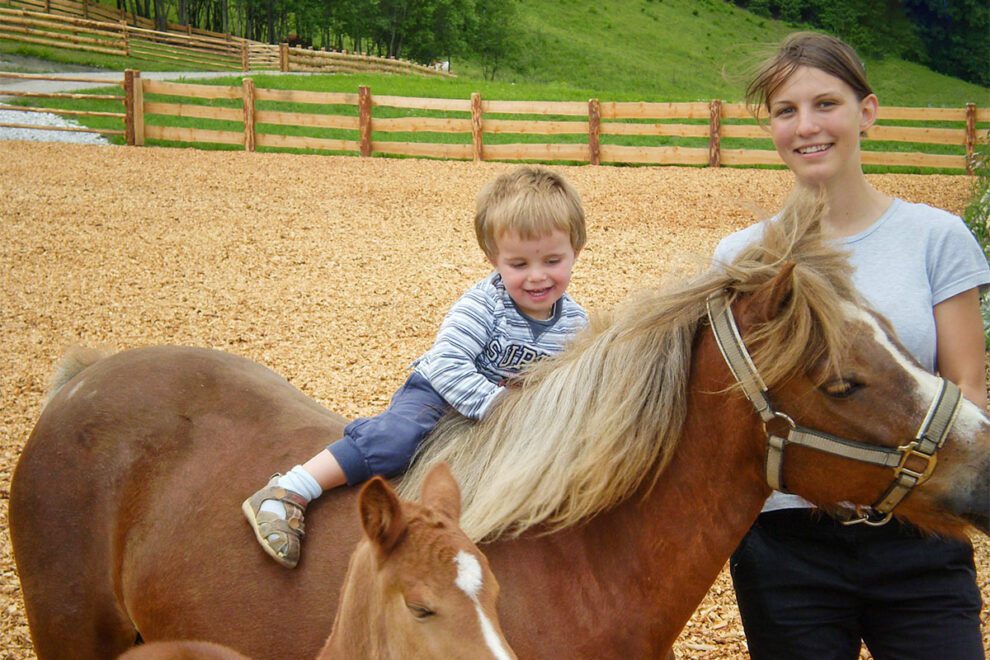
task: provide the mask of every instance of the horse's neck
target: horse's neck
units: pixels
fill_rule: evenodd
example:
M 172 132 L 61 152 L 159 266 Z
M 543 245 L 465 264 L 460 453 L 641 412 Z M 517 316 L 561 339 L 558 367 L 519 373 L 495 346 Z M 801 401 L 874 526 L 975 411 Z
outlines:
M 726 391 L 732 383 L 721 357 L 711 341 L 706 338 L 696 343 L 687 413 L 680 442 L 670 463 L 652 490 L 639 500 L 634 497 L 619 515 L 635 513 L 642 529 L 630 529 L 630 545 L 638 553 L 657 553 L 651 562 L 649 557 L 642 568 L 655 578 L 656 603 L 676 634 L 692 614 L 757 516 L 770 490 L 766 483 L 763 470 L 764 445 L 761 424 L 749 403 L 737 390 Z
M 745 399 L 736 392 L 728 393 L 718 350 L 709 345 L 705 360 L 704 342 L 699 342 L 683 435 L 670 463 L 651 489 L 649 483 L 622 504 L 582 525 L 548 537 L 528 537 L 521 542 L 527 547 L 509 551 L 506 558 L 496 544 L 491 550 L 498 560 L 494 568 L 503 584 L 503 599 L 512 600 L 514 589 L 531 590 L 530 582 L 541 580 L 531 566 L 516 573 L 512 563 L 527 561 L 527 555 L 538 555 L 537 570 L 560 565 L 559 573 L 544 578 L 549 585 L 564 580 L 575 583 L 568 592 L 578 597 L 570 610 L 563 604 L 559 613 L 538 614 L 541 621 L 517 621 L 506 626 L 510 641 L 515 624 L 551 628 L 568 617 L 582 620 L 588 636 L 619 630 L 630 646 L 623 651 L 635 655 L 669 647 L 712 585 L 728 558 L 755 519 L 770 490 L 762 475 L 762 426 Z M 511 615 L 503 608 L 503 625 Z M 522 657 L 527 649 L 516 647 Z

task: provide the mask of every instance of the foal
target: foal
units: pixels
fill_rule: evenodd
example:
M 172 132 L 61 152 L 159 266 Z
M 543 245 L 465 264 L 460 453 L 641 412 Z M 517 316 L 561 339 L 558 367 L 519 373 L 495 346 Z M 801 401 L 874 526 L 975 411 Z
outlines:
M 431 470 L 422 487 L 421 503 L 400 500 L 386 481 L 377 476 L 366 484 L 358 497 L 358 509 L 365 536 L 352 554 L 333 629 L 317 660 L 372 659 L 492 658 L 506 660 L 515 658 L 503 635 L 495 612 L 499 587 L 486 558 L 458 526 L 460 511 L 460 491 L 445 462 Z M 124 660 L 248 660 L 245 656 L 225 646 L 197 641 L 162 641 L 135 647 L 120 657 Z
M 364 487 L 359 497 L 360 517 L 365 536 L 352 555 L 332 632 L 318 659 L 340 658 L 455 659 L 493 658 L 505 660 L 516 657 L 507 644 L 495 613 L 499 586 L 484 556 L 460 528 L 460 491 L 445 462 L 432 469 L 422 487 L 421 504 L 400 500 L 384 480 L 376 477 Z

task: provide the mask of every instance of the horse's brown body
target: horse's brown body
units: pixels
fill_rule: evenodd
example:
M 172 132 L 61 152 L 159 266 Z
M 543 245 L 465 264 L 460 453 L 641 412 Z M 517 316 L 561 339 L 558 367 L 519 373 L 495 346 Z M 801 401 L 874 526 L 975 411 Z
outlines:
M 316 405 L 271 371 L 234 356 L 199 349 L 160 347 L 122 353 L 98 362 L 62 389 L 38 423 L 15 475 L 10 527 L 38 657 L 108 657 L 129 647 L 139 633 L 144 639 L 207 639 L 231 646 L 254 658 L 315 657 L 330 631 L 348 558 L 362 533 L 354 517 L 356 489 L 342 489 L 320 499 L 308 510 L 305 558 L 294 572 L 279 568 L 259 550 L 237 508 L 269 466 L 286 464 L 340 436 L 344 420 Z M 739 429 L 750 441 L 741 443 L 705 425 L 705 397 L 698 398 L 698 430 L 674 460 L 699 466 L 669 471 L 686 477 L 662 480 L 644 500 L 636 498 L 578 528 L 548 536 L 495 543 L 483 547 L 502 586 L 500 616 L 506 635 L 520 657 L 649 657 L 669 648 L 769 493 L 757 469 L 760 447 L 754 423 Z M 687 480 L 687 475 L 729 465 L 753 468 L 724 470 L 725 482 Z M 287 615 L 294 633 L 276 634 L 264 622 L 274 613 Z M 699 498 L 724 502 L 708 520 L 696 519 Z M 749 417 L 741 399 L 737 418 Z M 90 393 L 100 401 L 93 410 Z
M 62 388 L 43 413 L 15 472 L 11 497 L 11 534 L 38 657 L 106 658 L 126 649 L 139 633 L 144 639 L 206 639 L 225 644 L 255 658 L 314 657 L 330 630 L 349 556 L 361 534 L 353 515 L 355 489 L 341 489 L 320 499 L 308 512 L 304 559 L 295 571 L 282 570 L 260 551 L 239 512 L 239 502 L 268 476 L 268 470 L 314 452 L 340 434 L 344 420 L 322 409 L 272 372 L 239 357 L 199 349 L 159 347 L 121 353 L 96 363 Z M 759 419 L 737 391 L 709 331 L 703 325 L 694 342 L 686 421 L 676 453 L 655 484 L 648 479 L 637 494 L 585 523 L 545 536 L 528 535 L 483 546 L 503 590 L 499 610 L 503 631 L 519 657 L 618 658 L 656 657 L 665 654 L 771 492 L 762 473 L 766 440 Z M 872 442 L 884 442 L 870 426 L 884 400 L 884 432 L 910 437 L 928 404 L 904 393 L 900 368 L 887 359 L 867 396 L 830 404 L 810 380 L 796 377 L 775 394 L 778 405 L 808 426 Z M 889 471 L 798 450 L 789 459 L 788 484 L 815 502 L 869 501 L 889 483 Z M 978 455 L 984 493 L 990 439 L 986 419 L 967 411 L 973 446 L 949 442 L 942 461 L 952 466 Z M 910 497 L 900 512 L 925 524 L 942 520 L 933 500 L 922 494 Z M 976 510 L 971 493 L 963 503 L 941 483 L 924 487 L 943 501 L 955 497 L 956 513 Z M 950 516 L 941 531 L 962 530 L 962 522 Z M 739 317 L 744 335 L 753 316 L 744 309 Z M 288 630 L 266 623 L 273 615 L 285 619 Z

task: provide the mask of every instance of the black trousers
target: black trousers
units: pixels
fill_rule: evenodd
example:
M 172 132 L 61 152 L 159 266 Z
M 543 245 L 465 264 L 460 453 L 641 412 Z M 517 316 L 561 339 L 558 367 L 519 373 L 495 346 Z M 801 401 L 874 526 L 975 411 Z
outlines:
M 862 639 L 876 660 L 984 660 L 980 625 L 981 594 L 976 584 L 972 545 L 967 542 L 924 536 L 910 526 L 893 521 L 883 527 L 845 526 L 814 510 L 790 509 L 762 514 L 729 560 L 731 573 L 750 653 L 754 660 L 856 660 Z

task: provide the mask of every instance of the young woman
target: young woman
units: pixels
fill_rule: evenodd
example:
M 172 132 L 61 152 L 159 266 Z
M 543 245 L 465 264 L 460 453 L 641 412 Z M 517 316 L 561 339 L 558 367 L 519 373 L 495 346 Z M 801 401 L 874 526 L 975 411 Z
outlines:
M 924 367 L 956 383 L 969 401 L 986 410 L 985 353 L 978 290 L 990 282 L 990 270 L 978 244 L 960 218 L 941 210 L 891 197 L 874 188 L 863 174 L 859 139 L 877 119 L 878 103 L 855 51 L 841 41 L 821 33 L 793 33 L 782 42 L 776 54 L 764 63 L 746 90 L 747 100 L 758 118 L 766 111 L 773 143 L 799 186 L 824 193 L 829 209 L 822 223 L 823 233 L 849 252 L 856 286 L 869 303 L 891 321 L 901 342 Z M 787 658 L 856 659 L 863 640 L 876 659 L 932 658 L 969 660 L 985 657 L 980 628 L 981 595 L 976 584 L 972 548 L 968 542 L 930 537 L 895 521 L 880 527 L 840 524 L 797 496 L 775 492 L 731 559 L 730 568 L 751 655 L 755 660 Z M 759 223 L 725 238 L 715 251 L 716 262 L 727 263 L 763 230 Z

